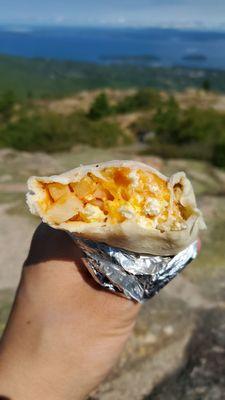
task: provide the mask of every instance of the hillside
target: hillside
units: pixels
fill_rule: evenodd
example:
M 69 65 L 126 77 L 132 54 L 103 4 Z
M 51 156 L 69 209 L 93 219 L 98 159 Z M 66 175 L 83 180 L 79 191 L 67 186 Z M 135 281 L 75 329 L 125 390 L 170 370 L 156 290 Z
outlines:
M 51 59 L 28 59 L 19 57 L 0 55 L 0 93 L 9 89 L 15 92 L 19 100 L 29 98 L 50 98 L 66 96 L 82 90 L 88 90 L 107 87 L 116 88 L 142 87 L 149 86 L 166 90 L 182 90 L 188 87 L 202 87 L 206 81 L 214 90 L 225 91 L 225 72 L 200 69 L 190 69 L 178 67 L 174 68 L 150 67 L 123 64 L 105 65 L 67 61 L 59 61 Z

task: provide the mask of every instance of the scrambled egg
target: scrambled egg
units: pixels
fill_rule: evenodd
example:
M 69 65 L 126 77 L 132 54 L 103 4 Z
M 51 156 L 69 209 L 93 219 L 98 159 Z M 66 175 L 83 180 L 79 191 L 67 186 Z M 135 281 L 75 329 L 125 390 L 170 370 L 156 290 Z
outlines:
M 126 220 L 134 220 L 143 227 L 149 228 L 163 229 L 170 216 L 172 215 L 170 229 L 177 230 L 182 230 L 185 226 L 185 220 L 181 204 L 179 202 L 181 191 L 178 187 L 175 194 L 175 199 L 171 211 L 170 198 L 170 192 L 166 182 L 155 174 L 145 171 L 139 169 L 135 170 L 125 167 L 110 167 L 101 171 L 102 178 L 89 173 L 78 182 L 73 182 L 67 185 L 57 183 L 41 184 L 45 194 L 44 199 L 39 204 L 45 213 L 47 219 L 53 223 L 58 224 L 69 221 L 77 221 L 89 223 L 96 222 L 107 224 L 114 224 L 123 222 Z

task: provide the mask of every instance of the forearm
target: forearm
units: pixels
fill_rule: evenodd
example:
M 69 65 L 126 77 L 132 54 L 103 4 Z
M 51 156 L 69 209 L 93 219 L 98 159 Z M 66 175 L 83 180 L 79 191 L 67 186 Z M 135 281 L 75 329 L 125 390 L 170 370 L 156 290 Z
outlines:
M 49 261 L 42 264 L 36 264 L 33 270 L 28 269 L 24 272 L 20 287 L 17 294 L 13 309 L 0 345 L 0 395 L 8 397 L 13 400 L 34 400 L 42 398 L 58 400 L 81 399 L 85 397 L 85 385 L 82 385 L 82 377 L 77 374 L 79 366 L 74 360 L 70 369 L 70 361 L 67 356 L 69 352 L 73 353 L 77 342 L 72 343 L 66 337 L 71 333 L 67 330 L 71 320 L 72 305 L 65 301 L 65 297 L 60 295 L 60 287 L 56 288 L 58 277 L 62 268 L 64 272 L 64 282 L 61 282 L 63 289 L 66 279 L 66 270 L 71 283 L 71 276 L 74 272 L 74 264 L 69 262 Z M 55 294 L 48 285 L 47 276 L 51 273 L 51 286 L 55 279 Z M 70 397 L 69 390 L 77 396 Z M 63 350 L 67 354 L 64 358 Z M 70 386 L 73 379 L 73 387 Z M 45 303 L 47 299 L 48 308 Z M 50 298 L 46 299 L 50 293 Z

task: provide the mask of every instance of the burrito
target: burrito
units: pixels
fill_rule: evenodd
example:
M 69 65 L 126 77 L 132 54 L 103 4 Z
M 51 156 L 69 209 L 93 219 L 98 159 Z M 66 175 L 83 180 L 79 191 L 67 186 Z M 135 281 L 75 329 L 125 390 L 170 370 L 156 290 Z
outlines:
M 105 243 L 110 246 L 117 247 L 137 253 L 164 256 L 176 255 L 196 240 L 200 230 L 206 228 L 201 212 L 197 207 L 194 192 L 191 184 L 184 172 L 178 172 L 168 178 L 155 169 L 145 164 L 134 161 L 115 161 L 78 167 L 62 174 L 49 177 L 31 177 L 28 181 L 27 203 L 31 212 L 41 217 L 42 221 L 57 229 L 62 229 L 77 237 Z

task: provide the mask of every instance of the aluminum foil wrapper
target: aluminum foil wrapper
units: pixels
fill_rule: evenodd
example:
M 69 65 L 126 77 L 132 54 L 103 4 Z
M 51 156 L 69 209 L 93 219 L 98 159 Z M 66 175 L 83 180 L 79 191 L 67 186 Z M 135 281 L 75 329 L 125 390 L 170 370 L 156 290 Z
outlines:
M 198 251 L 198 242 L 196 241 L 175 256 L 171 257 L 154 256 L 143 254 L 139 254 L 122 249 L 109 246 L 103 243 L 96 242 L 71 235 L 73 239 L 83 252 L 83 258 L 84 264 L 96 281 L 105 288 L 113 292 L 138 302 L 143 303 L 155 295 L 166 285 L 193 260 L 197 257 Z

